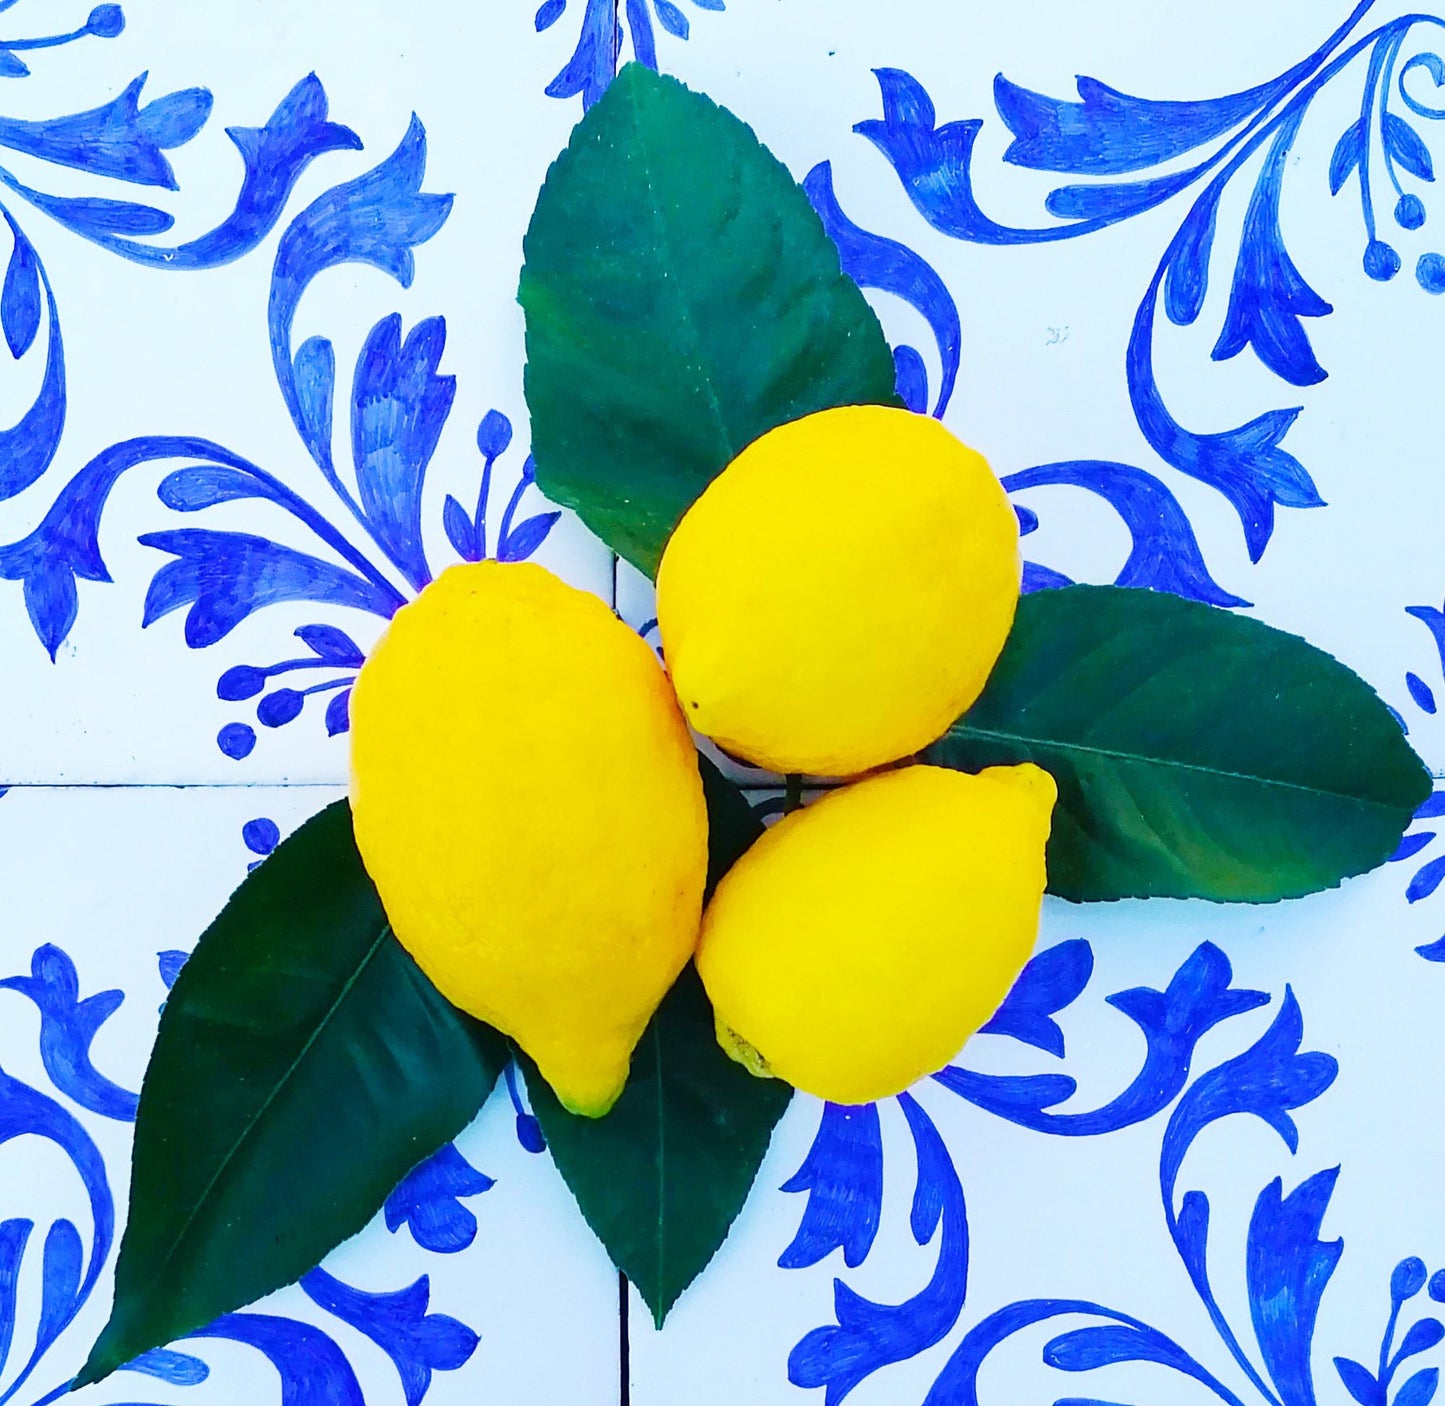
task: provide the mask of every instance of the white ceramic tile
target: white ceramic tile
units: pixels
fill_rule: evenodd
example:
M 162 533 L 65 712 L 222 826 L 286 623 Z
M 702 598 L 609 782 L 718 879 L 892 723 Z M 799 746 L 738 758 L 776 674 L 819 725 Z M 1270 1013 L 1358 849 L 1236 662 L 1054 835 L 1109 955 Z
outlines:
M 437 376 L 455 378 L 455 398 L 431 462 L 421 509 L 425 555 L 436 570 L 458 558 L 443 522 L 448 494 L 474 518 L 483 468 L 477 427 L 493 408 L 509 416 L 517 432 L 491 473 L 486 551 L 527 551 L 527 533 L 500 538 L 526 453 L 521 312 L 514 301 L 522 237 L 539 184 L 581 108 L 544 95 L 559 60 L 517 7 L 426 6 L 404 20 L 379 0 L 359 4 L 147 1 L 127 8 L 124 32 L 32 55 L 33 75 L 5 82 L 6 116 L 38 120 L 97 106 L 148 69 L 144 100 L 201 86 L 214 95 L 210 118 L 194 139 L 171 152 L 178 192 L 131 186 L 16 154 L 16 177 L 63 196 L 132 195 L 175 216 L 174 232 L 138 241 L 147 247 L 187 244 L 229 218 L 243 169 L 227 130 L 263 126 L 286 98 L 309 105 L 309 129 L 318 129 L 324 103 L 334 124 L 261 241 L 220 267 L 195 270 L 137 264 L 85 240 L 16 199 L 9 206 L 32 242 L 54 290 L 63 332 L 69 399 L 60 446 L 48 473 L 0 507 L 0 571 L 6 570 L 5 545 L 25 539 L 93 456 L 134 437 L 190 437 L 210 441 L 282 481 L 312 524 L 273 501 L 229 502 L 182 515 L 156 498 L 165 475 L 206 460 L 200 446 L 152 446 L 163 458 L 125 470 L 104 508 L 98 540 L 114 585 L 81 580 L 75 626 L 64 631 L 64 611 L 37 598 L 35 612 L 58 653 L 53 665 L 31 627 L 19 581 L 0 579 L 0 641 L 7 685 L 0 694 L 0 782 L 341 780 L 345 744 L 328 739 L 323 714 L 332 692 L 311 696 L 298 720 L 271 729 L 257 722 L 257 699 L 218 700 L 217 678 L 235 665 L 270 666 L 311 653 L 291 632 L 314 622 L 342 628 L 364 649 L 382 624 L 369 610 L 285 599 L 187 647 L 183 607 L 140 629 L 148 583 L 175 558 L 137 538 L 182 529 L 250 534 L 343 566 L 337 547 L 316 532 L 340 533 L 364 569 L 408 596 L 408 577 L 360 527 L 314 463 L 288 410 L 273 361 L 267 314 L 278 252 L 308 206 L 395 156 L 404 167 L 350 236 L 351 260 L 321 270 L 300 301 L 282 363 L 315 337 L 335 347 L 334 458 L 343 483 L 352 484 L 351 405 L 355 369 L 372 327 L 399 313 L 402 337 L 436 316 L 446 323 Z M 535 555 L 579 586 L 608 594 L 608 554 L 571 519 L 550 531 Z M 0 423 L 18 419 L 38 392 L 49 333 L 44 317 L 34 347 L 0 378 Z M 213 593 L 233 578 L 217 539 L 191 539 Z M 241 724 L 261 738 L 242 763 L 218 749 L 221 728 Z M 385 218 L 408 230 L 385 256 L 362 247 Z M 342 678 L 344 669 L 273 676 L 266 692 Z M 547 505 L 528 488 L 506 523 L 514 534 Z M 50 23 L 32 3 L 5 15 L 7 30 Z M 414 470 L 426 459 L 422 443 L 399 456 Z M 408 287 L 371 264 L 392 262 Z M 404 494 L 383 494 L 405 518 Z M 27 564 L 10 552 L 11 576 Z
M 104 1162 L 90 1189 L 124 1221 L 130 1135 L 128 1092 L 138 1088 L 165 989 L 157 954 L 187 950 L 246 870 L 245 823 L 264 817 L 286 832 L 335 796 L 329 788 L 14 789 L 0 799 L 0 891 L 6 895 L 0 978 L 29 976 L 35 959 L 54 979 L 73 971 L 81 1001 L 108 990 L 124 999 L 100 1025 L 78 1078 L 57 1080 L 42 1060 L 38 1008 L 22 989 L 0 989 L 0 1221 L 30 1220 L 36 1225 L 20 1268 L 14 1336 L 8 1362 L 0 1361 L 0 1391 L 10 1391 L 36 1340 L 42 1306 L 44 1240 L 61 1218 L 79 1227 L 90 1257 L 93 1224 L 81 1169 L 92 1148 Z M 391 1234 L 381 1219 L 326 1260 L 325 1269 L 352 1289 L 393 1294 L 428 1276 L 431 1318 L 413 1325 L 396 1363 L 352 1321 L 323 1311 L 298 1288 L 285 1290 L 260 1305 L 264 1346 L 211 1338 L 182 1345 L 212 1369 L 205 1384 L 165 1383 L 125 1371 L 76 1397 L 97 1406 L 118 1402 L 312 1403 L 317 1406 L 403 1402 L 400 1366 L 437 1365 L 426 1401 L 440 1405 L 487 1399 L 539 1406 L 558 1401 L 610 1406 L 618 1392 L 617 1279 L 546 1156 L 533 1156 L 519 1146 L 513 1109 L 503 1086 L 455 1146 L 494 1186 L 454 1201 L 448 1214 L 476 1219 L 475 1241 L 455 1254 L 422 1248 L 405 1224 Z M 76 1371 L 108 1313 L 111 1274 L 108 1261 L 97 1285 L 12 1399 L 31 1406 Z M 56 1139 L 40 1129 L 46 1115 L 69 1131 Z M 567 1351 L 555 1350 L 559 1314 L 567 1321 Z

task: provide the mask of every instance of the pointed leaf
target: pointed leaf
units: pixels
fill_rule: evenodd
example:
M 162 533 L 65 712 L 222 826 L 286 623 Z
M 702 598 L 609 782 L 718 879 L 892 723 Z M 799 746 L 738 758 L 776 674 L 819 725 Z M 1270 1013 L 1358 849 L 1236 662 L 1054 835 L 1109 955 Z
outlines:
M 841 272 L 839 254 L 799 185 L 740 120 L 676 81 L 631 63 L 585 116 L 544 185 L 529 231 L 519 296 L 527 317 L 527 387 L 538 484 L 551 500 L 573 508 L 604 541 L 651 576 L 667 538 L 687 507 L 742 448 L 767 430 L 811 412 L 851 403 L 896 403 L 894 359 L 876 318 L 856 285 Z
M 645 1032 L 634 1056 L 629 1084 L 612 1112 L 598 1121 L 567 1114 L 530 1062 L 523 1060 L 533 1107 L 559 1170 L 613 1261 L 636 1285 L 660 1326 L 678 1297 L 715 1255 L 748 1195 L 775 1126 L 790 1102 L 792 1089 L 780 1081 L 757 1079 L 731 1060 L 717 1045 L 712 1009 L 694 969 L 689 965 Z M 710 884 L 714 884 L 762 830 L 739 791 L 705 760 L 701 759 L 710 820 Z
M 1323 651 L 1258 621 L 1161 592 L 1078 585 L 1025 597 L 1004 653 L 980 701 L 926 754 L 935 763 L 969 769 L 1031 760 L 1053 773 L 1061 791 L 1048 853 L 1049 891 L 1077 901 L 1156 896 L 1263 902 L 1315 892 L 1386 862 L 1430 788 L 1430 779 L 1390 711 L 1367 684 Z
M 363 1228 L 405 1174 L 462 1130 L 484 1102 L 508 1056 L 500 1037 L 461 1015 L 440 996 L 396 941 L 354 846 L 349 809 L 344 800 L 327 808 L 282 844 L 248 877 L 182 968 L 166 1005 L 139 1103 L 128 1224 L 117 1264 L 115 1310 L 75 1385 L 95 1382 L 139 1354 L 172 1341 L 306 1274 L 336 1245 Z

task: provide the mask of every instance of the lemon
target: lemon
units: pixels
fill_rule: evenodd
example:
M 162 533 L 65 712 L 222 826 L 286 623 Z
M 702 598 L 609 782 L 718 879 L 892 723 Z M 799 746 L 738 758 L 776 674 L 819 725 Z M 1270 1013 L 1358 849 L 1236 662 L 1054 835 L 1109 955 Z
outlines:
M 668 681 L 651 650 L 595 597 L 575 590 L 534 564 L 484 562 L 451 568 L 401 610 L 362 670 L 352 700 L 352 802 L 357 843 L 398 939 L 450 1002 L 517 1040 L 571 1112 L 592 1116 L 605 1114 L 625 1085 L 632 1050 L 652 1014 L 690 956 L 697 936 L 707 862 L 707 822 L 695 748 Z
M 977 699 L 1001 651 L 1016 611 L 1021 577 L 1017 519 L 989 464 L 932 418 L 879 405 L 826 410 L 772 430 L 741 452 L 689 509 L 667 545 L 657 579 L 658 617 L 668 668 L 691 725 L 733 754 L 775 771 L 849 776 L 912 754 L 936 739 Z
M 858 1104 L 897 1094 L 945 1065 L 1000 1005 L 1035 944 L 1045 880 L 1044 850 L 1057 791 L 1050 775 L 1028 763 L 969 775 L 919 764 L 857 782 L 778 822 L 724 877 L 705 913 L 697 965 L 715 1009 L 720 1044 L 738 1061 L 833 1103 Z

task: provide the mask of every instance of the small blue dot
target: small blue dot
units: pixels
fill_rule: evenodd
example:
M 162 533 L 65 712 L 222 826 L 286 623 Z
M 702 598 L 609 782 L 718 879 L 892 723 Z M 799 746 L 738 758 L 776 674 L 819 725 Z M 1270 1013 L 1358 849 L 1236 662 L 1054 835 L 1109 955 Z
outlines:
M 1388 281 L 1397 274 L 1401 266 L 1401 260 L 1397 251 L 1386 242 L 1376 239 L 1370 242 L 1364 254 L 1363 267 L 1368 276 L 1377 281 Z
M 242 835 L 244 843 L 250 851 L 261 856 L 269 855 L 276 847 L 280 840 L 279 826 L 270 818 L 256 818 L 243 825 Z
M 223 753 L 232 759 L 240 760 L 250 755 L 256 744 L 257 737 L 255 731 L 248 725 L 241 723 L 231 723 L 222 728 L 217 738 L 217 744 Z
M 1426 212 L 1422 201 L 1415 194 L 1406 194 L 1401 196 L 1396 205 L 1394 215 L 1397 224 L 1408 230 L 1416 230 L 1422 226 L 1426 218 Z
M 87 20 L 85 28 L 92 35 L 104 38 L 112 38 L 117 36 L 123 31 L 125 22 L 123 12 L 119 4 L 100 4 L 92 10 Z
M 1421 255 L 1416 265 L 1416 278 L 1421 288 L 1435 296 L 1445 292 L 1445 256 L 1433 252 Z

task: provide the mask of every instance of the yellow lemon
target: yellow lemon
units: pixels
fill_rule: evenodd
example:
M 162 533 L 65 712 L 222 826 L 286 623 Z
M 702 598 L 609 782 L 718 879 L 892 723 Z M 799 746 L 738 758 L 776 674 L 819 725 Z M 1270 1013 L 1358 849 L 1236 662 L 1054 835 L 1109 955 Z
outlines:
M 358 847 L 399 940 L 450 1002 L 514 1038 L 532 1057 L 565 1106 L 576 1113 L 601 1117 L 625 1085 L 632 1050 L 655 1009 L 692 953 L 698 930 L 707 860 L 707 821 L 695 749 L 667 679 L 649 648 L 595 597 L 573 589 L 535 565 L 485 562 L 450 568 L 397 615 L 360 674 L 352 701 L 352 802 Z
M 691 725 L 737 756 L 776 771 L 846 776 L 913 754 L 940 736 L 978 697 L 1002 649 L 1016 610 L 1022 576 L 1017 521 L 1002 487 L 985 460 L 931 418 L 888 407 L 860 406 L 824 411 L 772 430 L 743 451 L 690 507 L 666 547 L 657 579 L 659 621 L 668 668 Z
M 1035 945 L 1045 879 L 1044 850 L 1057 789 L 1048 773 L 1026 763 L 969 775 L 919 764 L 863 780 L 787 817 L 766 833 L 723 879 L 706 911 L 696 964 L 715 1008 L 720 1044 L 739 1062 L 834 1103 L 858 1104 L 897 1094 L 945 1065 L 999 1006 Z

